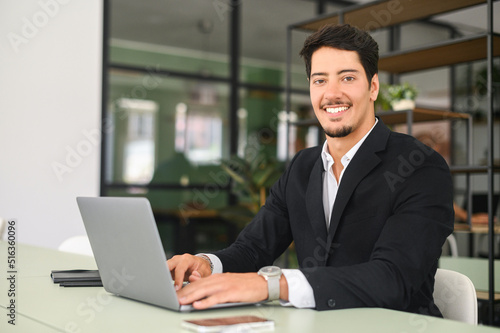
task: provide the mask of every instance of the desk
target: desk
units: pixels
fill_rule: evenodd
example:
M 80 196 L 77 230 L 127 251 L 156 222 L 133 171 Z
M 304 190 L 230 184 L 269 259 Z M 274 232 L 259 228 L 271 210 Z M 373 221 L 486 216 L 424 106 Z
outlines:
M 17 315 L 15 327 L 8 325 L 5 315 L 0 316 L 0 332 L 185 332 L 181 328 L 181 322 L 186 319 L 242 315 L 257 315 L 273 319 L 276 327 L 274 332 L 322 332 L 337 331 L 385 333 L 394 332 L 440 332 L 479 332 L 499 332 L 494 328 L 483 326 L 474 327 L 470 325 L 448 320 L 390 310 L 372 308 L 325 311 L 319 312 L 315 310 L 288 308 L 274 304 L 186 313 L 180 313 L 111 295 L 99 287 L 71 288 L 63 288 L 53 284 L 49 276 L 51 269 L 70 269 L 74 268 L 95 269 L 95 264 L 93 258 L 24 245 L 18 247 Z M 4 277 L 0 284 L 0 306 L 5 310 L 8 299 L 5 291 L 9 288 Z M 6 242 L 0 242 L 0 265 L 6 273 Z

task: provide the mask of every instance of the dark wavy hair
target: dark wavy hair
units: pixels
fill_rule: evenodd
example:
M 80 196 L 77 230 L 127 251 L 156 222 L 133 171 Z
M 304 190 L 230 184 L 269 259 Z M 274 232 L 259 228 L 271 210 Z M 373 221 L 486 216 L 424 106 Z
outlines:
M 309 78 L 311 74 L 311 59 L 314 52 L 322 47 L 330 47 L 338 49 L 357 52 L 367 77 L 370 86 L 371 80 L 378 71 L 379 50 L 377 42 L 365 31 L 359 29 L 348 24 L 342 24 L 340 25 L 327 25 L 312 34 L 305 40 L 303 48 L 300 52 L 300 56 L 304 59 L 306 68 L 307 77 Z

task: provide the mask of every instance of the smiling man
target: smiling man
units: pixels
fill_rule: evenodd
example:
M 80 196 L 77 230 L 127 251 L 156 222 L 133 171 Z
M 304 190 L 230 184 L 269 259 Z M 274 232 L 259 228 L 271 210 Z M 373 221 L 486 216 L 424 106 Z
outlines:
M 440 155 L 408 135 L 391 132 L 375 115 L 374 104 L 379 90 L 378 71 L 378 46 L 368 33 L 347 25 L 327 26 L 308 37 L 301 52 L 305 61 L 312 106 L 327 138 L 323 145 L 298 152 L 283 175 L 272 188 L 264 206 L 231 246 L 212 254 L 174 256 L 168 263 L 177 287 L 186 279 L 193 283 L 177 291 L 181 304 L 192 304 L 197 308 L 205 308 L 217 303 L 258 301 L 278 299 L 295 307 L 321 310 L 360 307 L 381 307 L 417 313 L 442 316 L 433 299 L 434 276 L 443 244 L 453 229 L 452 184 L 448 167 Z M 300 269 L 282 269 L 271 265 L 294 241 Z

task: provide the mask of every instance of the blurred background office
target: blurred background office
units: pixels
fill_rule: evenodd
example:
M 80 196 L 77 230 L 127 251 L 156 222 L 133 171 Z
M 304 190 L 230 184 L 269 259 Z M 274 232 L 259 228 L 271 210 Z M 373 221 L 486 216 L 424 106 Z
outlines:
M 32 0 L 0 3 L 0 53 L 2 57 L 0 64 L 0 152 L 0 217 L 18 219 L 20 241 L 54 248 L 68 237 L 85 233 L 75 201 L 75 196 L 145 196 L 150 199 L 163 235 L 175 243 L 181 228 L 202 218 L 210 222 L 197 224 L 196 236 L 189 228 L 183 240 L 197 243 L 196 251 L 225 246 L 235 232 L 223 217 L 229 207 L 240 207 L 230 216 L 251 216 L 255 198 L 262 200 L 273 177 L 264 170 L 266 166 L 280 171 L 296 150 L 320 143 L 322 137 L 316 126 L 287 128 L 287 122 L 313 119 L 304 67 L 297 53 L 309 31 L 295 30 L 291 35 L 291 103 L 289 113 L 285 107 L 287 44 L 287 27 L 292 24 L 370 1 L 355 0 L 187 0 L 139 1 L 125 0 L 93 1 Z M 475 165 L 484 165 L 486 160 L 486 102 L 483 90 L 485 60 L 400 75 L 396 81 L 410 83 L 418 89 L 417 106 L 467 113 L 474 118 L 472 159 Z M 486 31 L 485 4 L 371 32 L 379 43 L 381 55 L 400 49 L 404 50 L 480 33 Z M 467 165 L 466 125 L 462 122 L 427 123 L 420 131 L 430 132 L 440 142 L 451 165 Z M 240 171 L 246 166 L 256 176 L 234 189 L 235 179 L 221 165 L 221 161 Z M 462 205 L 465 200 L 466 175 L 454 175 L 457 202 Z M 475 175 L 472 180 L 473 192 L 486 192 L 486 175 Z M 366 22 L 379 22 L 388 19 L 385 12 L 375 12 Z M 499 142 L 498 103 L 496 104 L 495 142 Z M 391 74 L 380 72 L 381 82 L 395 82 Z M 408 131 L 402 125 L 394 130 Z M 495 160 L 500 156 L 496 145 Z M 495 58 L 497 73 L 500 61 Z M 500 31 L 497 19 L 495 30 Z

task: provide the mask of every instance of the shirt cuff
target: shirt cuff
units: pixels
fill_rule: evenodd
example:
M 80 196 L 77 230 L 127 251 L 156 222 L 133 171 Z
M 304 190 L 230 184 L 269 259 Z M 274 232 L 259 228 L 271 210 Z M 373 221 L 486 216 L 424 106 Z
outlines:
M 213 267 L 212 274 L 221 273 L 223 272 L 223 268 L 222 263 L 219 258 L 215 255 L 206 253 L 201 253 L 204 255 L 208 257 L 212 263 Z
M 281 302 L 282 305 L 287 306 L 291 305 L 297 308 L 315 308 L 315 300 L 313 290 L 310 284 L 304 275 L 300 270 L 296 269 L 282 269 L 282 272 L 285 277 L 287 281 L 288 286 L 288 290 L 289 302 Z

